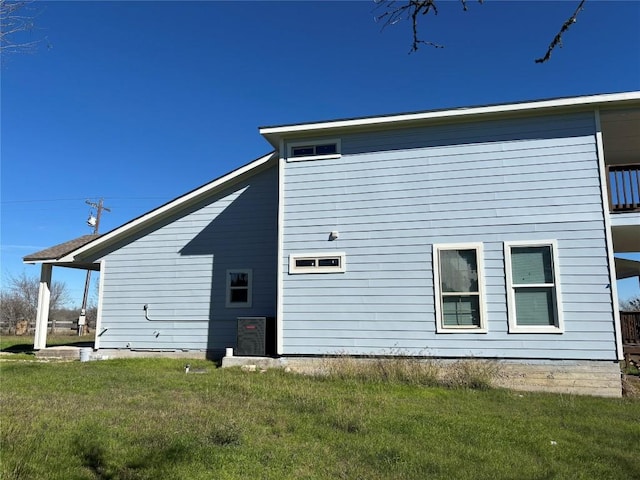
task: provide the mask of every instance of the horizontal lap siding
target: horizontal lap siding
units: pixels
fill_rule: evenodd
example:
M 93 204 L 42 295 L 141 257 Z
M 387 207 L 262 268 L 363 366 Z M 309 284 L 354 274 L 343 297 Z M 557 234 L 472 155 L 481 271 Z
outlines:
M 280 267 L 283 271 L 284 354 L 381 353 L 538 358 L 615 359 L 615 351 L 604 226 L 592 114 L 484 122 L 343 136 L 341 159 L 285 163 L 283 253 Z M 508 334 L 503 241 L 552 239 L 558 241 L 565 333 L 561 335 Z M 433 243 L 483 242 L 484 249 L 488 334 L 436 334 L 432 261 Z M 291 252 L 346 251 L 346 274 L 288 275 L 288 259 Z M 339 231 L 339 239 L 328 241 L 330 231 Z
M 178 214 L 107 255 L 105 261 L 102 319 L 102 328 L 106 330 L 100 338 L 100 348 L 162 349 L 167 350 L 219 350 L 236 345 L 236 317 L 241 316 L 275 316 L 277 247 L 277 168 L 271 167 Z M 226 269 L 253 269 L 252 308 L 225 308 Z M 151 321 L 145 319 L 143 307 L 146 303 L 149 307 L 148 314 Z

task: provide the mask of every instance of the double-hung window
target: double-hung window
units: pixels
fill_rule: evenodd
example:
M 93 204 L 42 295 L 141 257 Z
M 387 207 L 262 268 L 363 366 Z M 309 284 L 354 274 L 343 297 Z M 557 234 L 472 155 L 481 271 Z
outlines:
M 232 269 L 227 270 L 226 281 L 226 307 L 251 307 L 252 303 L 252 269 Z
M 483 279 L 483 253 L 482 244 L 466 244 L 434 245 L 433 250 L 434 274 L 434 281 L 436 302 L 437 332 L 441 333 L 462 332 L 486 333 L 486 321 Z
M 563 325 L 559 299 L 560 297 L 558 275 L 557 246 L 555 241 L 544 241 L 540 242 L 504 242 L 508 301 L 509 331 L 513 333 L 562 333 Z

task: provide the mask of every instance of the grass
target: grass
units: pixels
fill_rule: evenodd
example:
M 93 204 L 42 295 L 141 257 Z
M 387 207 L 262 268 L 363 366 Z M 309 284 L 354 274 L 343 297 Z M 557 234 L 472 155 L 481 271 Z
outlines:
M 244 372 L 239 369 L 218 369 L 204 361 L 190 361 L 193 369 L 206 368 L 205 374 L 184 374 L 184 361 L 165 359 L 132 359 L 79 363 L 2 362 L 0 387 L 1 443 L 0 478 L 7 479 L 331 479 L 597 479 L 640 478 L 637 447 L 640 442 L 640 400 L 521 393 L 490 389 L 428 387 L 404 378 L 363 378 L 336 374 L 324 377 L 303 376 L 281 371 Z

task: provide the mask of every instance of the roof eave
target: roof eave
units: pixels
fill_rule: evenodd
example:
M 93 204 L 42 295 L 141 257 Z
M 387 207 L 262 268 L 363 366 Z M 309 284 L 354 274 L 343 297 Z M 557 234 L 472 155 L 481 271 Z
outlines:
M 262 166 L 276 157 L 275 152 L 265 155 L 181 196 L 106 233 L 92 243 L 79 248 L 62 257 L 57 261 L 71 263 L 76 262 L 119 241 L 144 229 L 151 225 L 168 217 L 177 211 L 197 203 L 211 193 L 227 186 L 244 175 Z
M 541 111 L 559 109 L 576 109 L 590 106 L 594 107 L 640 100 L 640 91 L 605 94 L 532 101 L 519 103 L 501 104 L 474 107 L 427 111 L 412 113 L 358 118 L 332 121 L 261 127 L 258 132 L 277 149 L 282 137 L 298 135 L 303 133 L 315 135 L 332 132 L 339 129 L 366 128 L 372 128 L 391 125 L 399 125 L 448 119 L 467 118 L 483 115 L 493 115 L 523 113 L 529 111 Z

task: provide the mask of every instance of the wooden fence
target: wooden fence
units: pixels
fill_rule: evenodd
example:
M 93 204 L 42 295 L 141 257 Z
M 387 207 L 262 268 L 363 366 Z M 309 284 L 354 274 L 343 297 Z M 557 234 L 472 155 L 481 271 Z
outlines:
M 640 312 L 620 312 L 622 336 L 623 344 L 640 344 Z
M 34 334 L 35 330 L 35 321 L 28 322 L 26 321 L 20 321 L 16 325 L 12 325 L 8 322 L 0 322 L 0 332 L 7 334 L 26 335 Z M 47 326 L 48 332 L 62 334 L 72 333 L 77 330 L 77 320 L 74 321 L 70 320 L 49 320 Z

